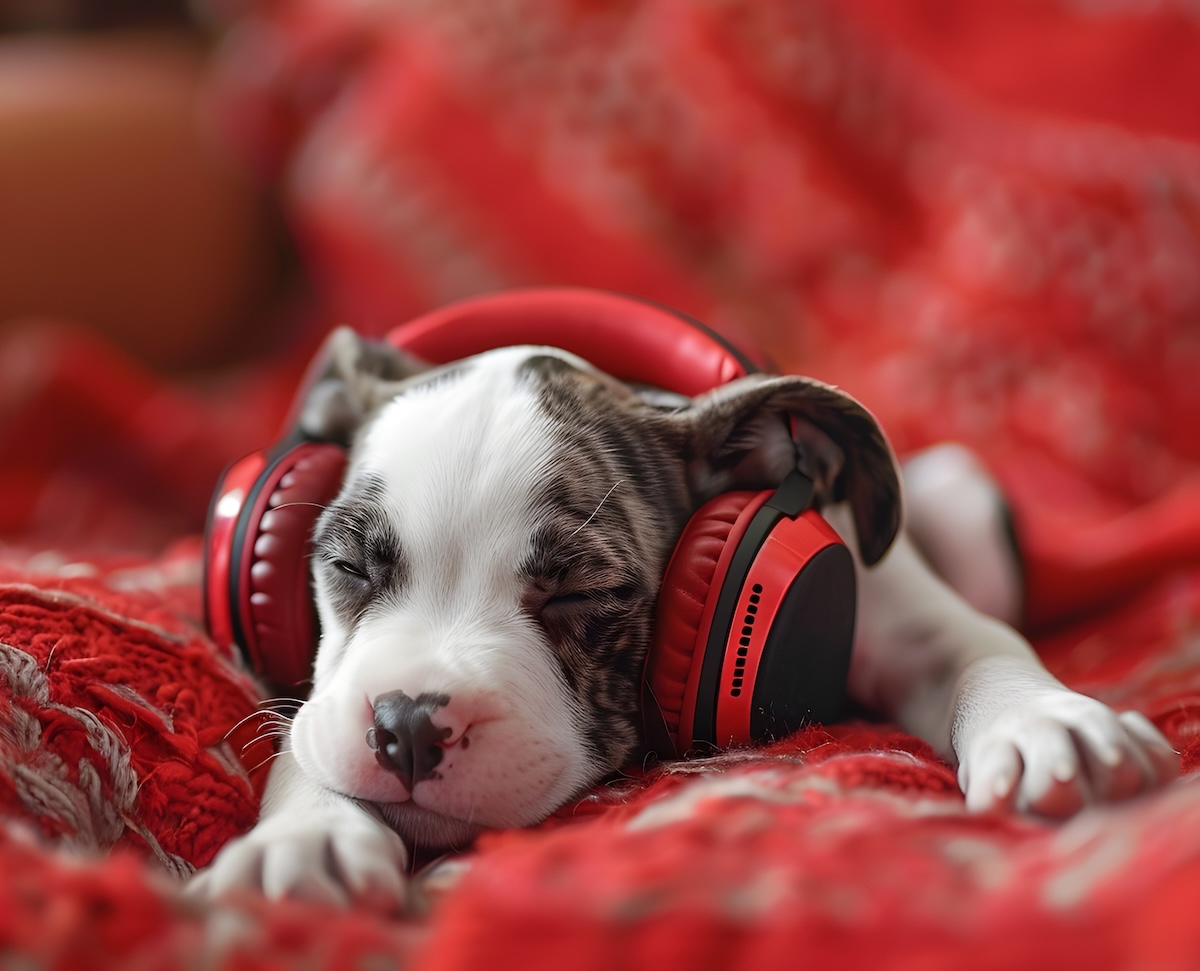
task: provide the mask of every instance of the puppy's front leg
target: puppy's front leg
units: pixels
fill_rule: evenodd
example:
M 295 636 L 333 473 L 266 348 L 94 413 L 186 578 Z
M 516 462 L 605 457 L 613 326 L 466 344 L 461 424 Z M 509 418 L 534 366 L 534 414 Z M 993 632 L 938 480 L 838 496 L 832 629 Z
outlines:
M 856 698 L 927 741 L 959 766 L 958 776 L 971 810 L 1003 805 L 1059 816 L 1071 814 L 1087 803 L 1125 798 L 1165 782 L 1178 774 L 1178 757 L 1148 720 L 1134 711 L 1118 714 L 1100 702 L 1069 690 L 1045 670 L 1026 640 L 1008 626 L 974 610 L 932 572 L 903 532 L 882 562 L 867 570 L 858 565 L 859 607 L 850 689 Z M 829 518 L 845 537 L 853 531 L 849 516 L 834 508 Z
M 237 888 L 252 888 L 272 898 L 290 897 L 337 904 L 363 906 L 388 913 L 408 909 L 409 887 L 404 875 L 409 856 L 399 836 L 357 802 L 319 786 L 301 770 L 287 745 L 272 763 L 259 820 L 249 832 L 225 845 L 210 866 L 190 882 L 189 892 L 208 897 L 217 897 Z

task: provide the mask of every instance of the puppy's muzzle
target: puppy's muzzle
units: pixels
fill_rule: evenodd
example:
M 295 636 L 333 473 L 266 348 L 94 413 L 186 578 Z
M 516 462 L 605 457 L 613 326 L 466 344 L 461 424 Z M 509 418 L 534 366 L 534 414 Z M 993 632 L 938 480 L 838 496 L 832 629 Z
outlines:
M 367 744 L 374 750 L 376 759 L 381 766 L 398 776 L 410 793 L 417 782 L 438 776 L 436 770 L 444 755 L 444 744 L 453 731 L 448 727 L 439 728 L 432 721 L 432 713 L 450 702 L 449 696 L 423 693 L 413 698 L 401 691 L 392 691 L 379 696 L 373 703 L 374 725 L 366 734 Z

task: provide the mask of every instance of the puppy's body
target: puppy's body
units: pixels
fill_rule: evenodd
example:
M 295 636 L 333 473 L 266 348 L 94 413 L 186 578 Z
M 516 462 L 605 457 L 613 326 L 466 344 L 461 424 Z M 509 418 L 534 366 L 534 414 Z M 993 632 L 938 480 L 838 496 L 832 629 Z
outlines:
M 856 553 L 860 601 L 850 693 L 955 759 L 970 808 L 1003 804 L 1063 815 L 1089 801 L 1123 797 L 1168 779 L 1176 769 L 1173 752 L 1141 715 L 1121 715 L 1058 684 L 1013 629 L 976 611 L 933 574 L 900 526 L 900 488 L 894 458 L 870 416 L 844 394 L 803 378 L 748 378 L 696 400 L 643 396 L 566 353 L 546 348 L 506 348 L 439 370 L 413 374 L 402 360 L 375 361 L 343 332 L 334 338 L 332 375 L 315 393 L 305 420 L 311 431 L 354 439 L 345 488 L 317 522 L 314 573 L 322 631 L 311 696 L 295 717 L 289 740 L 272 769 L 261 821 L 250 834 L 225 849 L 197 886 L 212 893 L 250 882 L 269 892 L 394 905 L 403 895 L 404 844 L 463 845 L 481 828 L 532 824 L 625 762 L 638 744 L 639 680 L 651 637 L 657 587 L 676 539 L 694 509 L 720 491 L 773 486 L 797 466 L 814 480 L 824 514 Z M 926 545 L 945 550 L 954 543 L 926 525 Z

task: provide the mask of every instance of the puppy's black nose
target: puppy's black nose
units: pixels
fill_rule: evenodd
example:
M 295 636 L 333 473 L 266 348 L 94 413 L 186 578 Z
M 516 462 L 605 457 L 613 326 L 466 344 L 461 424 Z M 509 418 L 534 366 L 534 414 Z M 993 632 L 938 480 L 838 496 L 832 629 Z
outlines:
M 380 765 L 399 776 L 410 793 L 415 783 L 432 776 L 443 755 L 442 742 L 452 733 L 450 728 L 439 728 L 433 724 L 430 714 L 450 702 L 449 696 L 423 693 L 413 699 L 401 691 L 394 691 L 379 696 L 373 703 L 374 728 L 368 732 L 367 739 Z

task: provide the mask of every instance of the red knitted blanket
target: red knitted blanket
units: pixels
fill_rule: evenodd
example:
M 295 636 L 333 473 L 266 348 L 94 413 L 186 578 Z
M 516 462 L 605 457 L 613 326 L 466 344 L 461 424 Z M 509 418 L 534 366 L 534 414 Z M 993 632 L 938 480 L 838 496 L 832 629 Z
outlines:
M 807 0 L 382 4 L 276 0 L 237 19 L 213 81 L 238 142 L 278 179 L 328 315 L 378 332 L 437 302 L 505 284 L 574 283 L 615 287 L 665 301 L 767 349 L 782 365 L 839 382 L 876 410 L 901 452 L 949 436 L 975 446 L 1006 486 L 1028 558 L 1029 625 L 1047 665 L 1072 686 L 1149 715 L 1181 752 L 1185 774 L 1200 768 L 1200 194 L 1200 23 L 1191 4 L 1020 0 L 986 7 L 938 0 Z M 208 906 L 180 896 L 180 879 L 253 822 L 267 751 L 250 745 L 254 686 L 201 629 L 197 532 L 220 466 L 273 437 L 307 349 L 198 385 L 168 385 L 80 332 L 14 331 L 0 345 L 0 698 L 0 967 L 77 968 L 757 968 L 798 964 L 855 968 L 1194 968 L 1200 959 L 1200 792 L 1190 775 L 1164 792 L 1055 825 L 1024 817 L 966 815 L 951 769 L 921 743 L 883 724 L 818 726 L 771 747 L 628 774 L 531 830 L 488 834 L 461 868 L 453 860 L 420 877 L 429 910 L 393 920 L 247 896 Z

